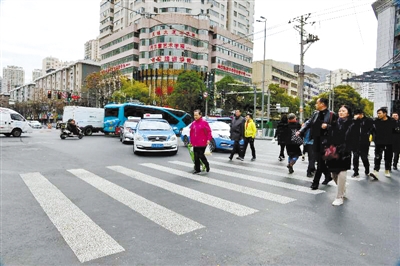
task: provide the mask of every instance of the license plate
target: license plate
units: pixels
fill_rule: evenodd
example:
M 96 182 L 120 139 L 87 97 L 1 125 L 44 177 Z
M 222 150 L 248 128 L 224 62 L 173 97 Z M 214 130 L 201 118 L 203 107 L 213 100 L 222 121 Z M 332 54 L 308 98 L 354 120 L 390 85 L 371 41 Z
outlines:
M 163 147 L 163 144 L 152 144 L 152 147 L 155 148 L 159 148 Z

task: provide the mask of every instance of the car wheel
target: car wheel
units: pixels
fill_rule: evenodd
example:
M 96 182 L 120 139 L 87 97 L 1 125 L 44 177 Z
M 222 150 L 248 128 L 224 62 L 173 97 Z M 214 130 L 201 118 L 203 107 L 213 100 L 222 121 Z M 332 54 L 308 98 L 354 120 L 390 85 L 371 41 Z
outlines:
M 217 151 L 216 150 L 216 144 L 213 138 L 210 142 L 210 144 L 209 144 L 211 152 Z
M 183 138 L 183 142 L 185 147 L 187 147 L 189 143 L 188 137 L 185 135 Z
M 13 137 L 20 137 L 22 132 L 20 129 L 14 129 L 12 132 Z
M 86 136 L 91 136 L 93 133 L 93 131 L 91 127 L 89 127 L 84 130 L 86 131 L 84 131 Z

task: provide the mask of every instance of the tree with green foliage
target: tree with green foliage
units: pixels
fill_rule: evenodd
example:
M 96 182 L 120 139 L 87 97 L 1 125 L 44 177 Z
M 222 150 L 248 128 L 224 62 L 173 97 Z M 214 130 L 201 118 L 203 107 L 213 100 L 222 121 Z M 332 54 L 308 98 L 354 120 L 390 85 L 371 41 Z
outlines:
M 146 84 L 143 83 L 138 81 L 134 81 L 128 80 L 124 77 L 121 77 L 121 88 L 112 94 L 112 98 L 114 102 L 120 102 L 136 101 L 148 104 L 150 103 L 149 90 L 149 89 Z
M 289 107 L 289 113 L 294 113 L 298 112 L 300 103 L 300 101 L 298 97 L 293 97 L 287 94 L 287 90 L 284 88 L 279 87 L 279 84 L 271 84 L 267 87 L 271 92 L 271 96 L 270 100 L 271 108 L 271 120 L 276 120 L 280 118 L 280 113 L 276 112 L 275 110 L 276 104 L 280 104 L 281 107 Z M 267 99 L 265 99 L 264 103 L 267 103 Z M 267 94 L 265 97 L 267 98 Z M 265 110 L 266 112 L 266 108 L 264 108 Z
M 350 107 L 353 111 L 356 109 L 362 109 L 367 116 L 373 116 L 373 103 L 366 99 L 362 99 L 359 93 L 355 89 L 348 85 L 339 85 L 333 89 L 334 93 L 334 110 L 331 110 L 337 113 L 339 109 L 342 105 L 346 105 Z M 311 110 L 315 110 L 314 106 L 318 98 L 324 98 L 328 99 L 329 97 L 328 92 L 324 92 L 316 97 L 314 97 L 312 101 L 309 102 L 309 107 Z
M 203 98 L 203 94 L 206 90 L 206 86 L 198 73 L 194 71 L 184 71 L 178 75 L 174 90 L 168 98 L 168 103 L 171 107 L 183 110 L 192 114 L 194 110 L 199 109 L 203 111 L 205 110 L 205 101 Z

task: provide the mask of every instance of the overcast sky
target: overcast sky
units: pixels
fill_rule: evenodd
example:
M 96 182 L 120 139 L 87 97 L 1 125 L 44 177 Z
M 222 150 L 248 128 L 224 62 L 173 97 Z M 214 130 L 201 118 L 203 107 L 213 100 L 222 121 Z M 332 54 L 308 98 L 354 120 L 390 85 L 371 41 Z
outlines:
M 374 0 L 255 0 L 255 20 L 262 16 L 267 17 L 266 52 L 265 58 L 300 64 L 300 35 L 293 27 L 296 23 L 287 24 L 290 20 L 305 14 L 312 13 L 307 22 L 316 22 L 305 27 L 308 33 L 318 35 L 320 40 L 312 44 L 305 54 L 305 64 L 313 68 L 319 67 L 331 70 L 343 68 L 360 74 L 364 71 L 372 70 L 375 66 L 377 21 L 371 6 Z M 95 39 L 99 33 L 99 18 L 100 0 L 0 0 L 0 64 L 1 70 L 8 65 L 23 67 L 25 71 L 25 82 L 31 81 L 32 69 L 41 68 L 42 59 L 48 56 L 52 56 L 64 61 L 74 61 L 84 58 L 84 43 L 91 39 Z M 264 28 L 264 23 L 255 23 L 254 48 L 254 61 L 263 60 Z

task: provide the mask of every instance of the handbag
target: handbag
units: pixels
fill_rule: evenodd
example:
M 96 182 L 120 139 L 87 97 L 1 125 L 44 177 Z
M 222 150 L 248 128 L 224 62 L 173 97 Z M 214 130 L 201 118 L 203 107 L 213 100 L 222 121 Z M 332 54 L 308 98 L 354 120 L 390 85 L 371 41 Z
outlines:
M 298 145 L 302 145 L 303 143 L 303 139 L 299 136 L 296 135 L 296 130 L 294 129 L 292 129 L 291 142 L 294 144 Z
M 325 152 L 322 158 L 325 160 L 327 160 L 338 159 L 339 157 L 339 153 L 338 155 L 337 150 L 335 146 L 333 145 L 328 146 L 330 147 L 325 148 Z

